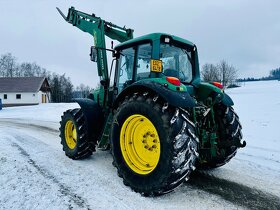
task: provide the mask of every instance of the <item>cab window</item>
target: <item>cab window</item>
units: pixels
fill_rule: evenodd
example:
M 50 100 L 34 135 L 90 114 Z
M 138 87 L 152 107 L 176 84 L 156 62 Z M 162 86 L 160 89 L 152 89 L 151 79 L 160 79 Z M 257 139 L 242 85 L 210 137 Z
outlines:
M 148 44 L 139 45 L 138 48 L 137 58 L 136 63 L 137 61 L 136 68 L 136 81 L 150 77 L 150 63 L 152 52 L 152 46 L 149 42 Z
M 131 82 L 132 82 L 133 77 L 133 73 L 134 63 L 135 51 L 133 47 L 122 50 L 120 53 L 119 64 L 118 74 L 119 73 L 118 83 L 119 91 L 120 91 L 124 88 Z
M 183 82 L 189 83 L 192 79 L 193 65 L 193 60 L 191 50 L 190 48 L 180 47 L 164 43 L 163 42 L 160 46 L 160 59 L 162 60 L 163 64 L 163 73 L 167 76 L 177 77 L 178 78 Z

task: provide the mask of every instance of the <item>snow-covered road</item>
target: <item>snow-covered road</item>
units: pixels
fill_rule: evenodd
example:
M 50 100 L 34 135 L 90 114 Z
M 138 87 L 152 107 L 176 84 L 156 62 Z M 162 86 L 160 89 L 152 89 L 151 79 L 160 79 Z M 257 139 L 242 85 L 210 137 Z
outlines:
M 147 209 L 153 207 L 164 209 L 176 208 L 177 209 L 185 209 L 186 207 L 202 209 L 207 205 L 210 209 L 223 208 L 234 208 L 233 204 L 222 200 L 217 196 L 208 193 L 188 185 L 183 186 L 175 193 L 156 198 L 146 198 L 137 193 L 132 192 L 129 188 L 124 186 L 115 169 L 112 165 L 112 156 L 107 152 L 103 152 L 99 151 L 90 158 L 82 161 L 74 161 L 67 158 L 61 150 L 59 142 L 58 132 L 41 126 L 27 125 L 17 123 L 13 125 L 12 121 L 3 119 L 0 123 L 1 142 L 0 171 L 0 208 L 25 209 L 66 209 L 70 208 L 93 209 Z
M 146 198 L 124 186 L 121 179 L 117 175 L 116 169 L 112 165 L 112 158 L 109 152 L 98 151 L 88 159 L 80 161 L 73 161 L 66 157 L 61 148 L 58 130 L 61 113 L 67 109 L 76 107 L 76 104 L 48 104 L 30 107 L 7 108 L 0 111 L 0 209 L 149 209 L 238 209 L 242 208 L 259 209 L 280 209 L 280 135 L 278 131 L 280 123 L 280 82 L 273 81 L 269 82 L 248 83 L 243 87 L 227 91 L 236 103 L 235 108 L 240 117 L 243 128 L 244 137 L 248 144 L 246 148 L 240 149 L 236 157 L 229 163 L 221 168 L 210 171 L 194 173 L 190 181 L 183 184 L 172 193 L 163 196 L 152 198 Z

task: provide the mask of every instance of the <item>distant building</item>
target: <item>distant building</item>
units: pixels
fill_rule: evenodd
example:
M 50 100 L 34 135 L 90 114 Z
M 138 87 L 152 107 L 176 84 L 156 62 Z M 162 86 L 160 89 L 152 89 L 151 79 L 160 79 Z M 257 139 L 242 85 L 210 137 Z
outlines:
M 0 77 L 0 97 L 2 100 L 3 107 L 15 106 L 32 105 L 36 105 L 42 103 L 50 103 L 50 87 L 48 82 L 45 77 L 16 77 L 12 78 L 4 77 Z

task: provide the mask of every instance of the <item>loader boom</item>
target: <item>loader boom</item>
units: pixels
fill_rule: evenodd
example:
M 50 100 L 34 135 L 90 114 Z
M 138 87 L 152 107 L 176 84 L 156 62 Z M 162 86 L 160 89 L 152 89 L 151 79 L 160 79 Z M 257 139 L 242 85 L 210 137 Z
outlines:
M 97 64 L 98 74 L 105 83 L 107 87 L 109 83 L 109 78 L 107 58 L 106 47 L 105 36 L 117 41 L 122 42 L 126 41 L 133 38 L 133 30 L 118 26 L 110 22 L 108 22 L 100 18 L 95 16 L 95 14 L 90 15 L 83 12 L 77 10 L 73 7 L 69 8 L 67 18 L 58 7 L 57 9 L 64 19 L 69 23 L 83 31 L 88 33 L 94 37 L 94 45 L 97 50 Z

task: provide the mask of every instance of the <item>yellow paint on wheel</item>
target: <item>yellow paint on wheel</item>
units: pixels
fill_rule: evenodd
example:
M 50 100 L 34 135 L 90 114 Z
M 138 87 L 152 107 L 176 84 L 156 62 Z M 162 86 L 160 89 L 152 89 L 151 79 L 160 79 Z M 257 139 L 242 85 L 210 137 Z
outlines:
M 149 119 L 144 116 L 139 114 L 135 114 L 127 118 L 122 126 L 120 136 L 120 141 L 121 151 L 124 159 L 129 168 L 138 174 L 145 175 L 151 173 L 156 167 L 159 161 L 160 157 L 160 140 L 156 129 L 153 123 Z
M 76 147 L 77 143 L 77 135 L 76 128 L 72 120 L 68 120 L 65 125 L 65 138 L 67 145 L 70 149 L 74 149 Z

